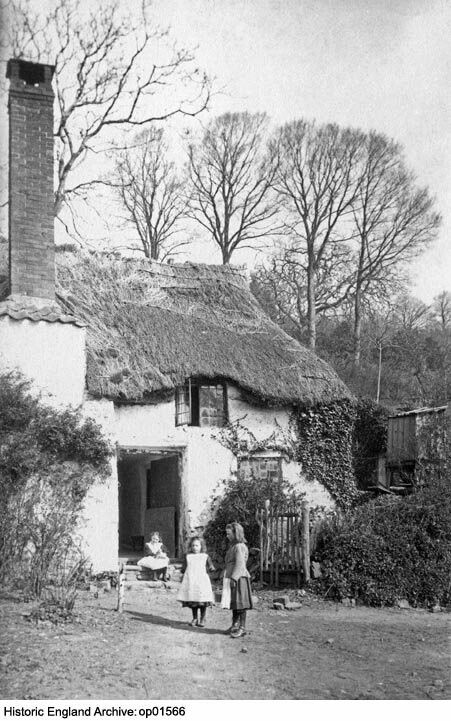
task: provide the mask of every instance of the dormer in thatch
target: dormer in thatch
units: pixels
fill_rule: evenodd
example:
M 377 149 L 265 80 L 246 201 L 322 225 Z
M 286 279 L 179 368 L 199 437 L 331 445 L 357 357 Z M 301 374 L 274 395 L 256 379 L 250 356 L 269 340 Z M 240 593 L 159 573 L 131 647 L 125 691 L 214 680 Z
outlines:
M 250 291 L 245 275 L 239 269 L 228 266 L 181 264 L 163 265 L 143 259 L 127 259 L 116 255 L 64 253 L 57 256 L 57 298 L 64 309 L 87 325 L 87 389 L 93 397 L 102 397 L 124 403 L 146 403 L 159 394 L 172 391 L 190 378 L 222 379 L 230 382 L 261 401 L 271 405 L 325 402 L 349 396 L 348 390 L 328 364 L 290 337 L 267 317 Z

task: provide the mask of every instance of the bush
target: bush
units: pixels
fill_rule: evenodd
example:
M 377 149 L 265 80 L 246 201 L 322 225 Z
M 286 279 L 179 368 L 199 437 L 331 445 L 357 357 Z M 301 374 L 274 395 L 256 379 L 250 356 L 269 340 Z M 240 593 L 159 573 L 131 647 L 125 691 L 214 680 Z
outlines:
M 376 499 L 342 517 L 334 516 L 323 524 L 316 552 L 316 560 L 320 561 L 323 575 L 318 585 L 321 592 L 332 598 L 350 597 L 369 605 L 391 605 L 398 599 L 407 599 L 412 606 L 447 605 L 451 602 L 450 578 L 451 574 L 451 488 L 449 480 L 433 480 L 430 485 L 416 490 L 412 495 L 405 497 L 387 497 Z
M 93 484 L 108 473 L 111 449 L 99 426 L 92 420 L 83 420 L 78 412 L 71 409 L 59 410 L 47 407 L 31 394 L 29 383 L 16 373 L 0 374 L 0 580 L 22 588 L 27 594 L 39 598 L 47 597 L 64 608 L 73 607 L 73 588 L 84 559 L 76 543 L 75 532 L 86 495 Z
M 299 493 L 289 482 L 283 479 L 277 484 L 272 480 L 263 480 L 251 475 L 234 477 L 222 482 L 222 486 L 212 498 L 210 511 L 212 516 L 205 529 L 204 536 L 209 552 L 220 557 L 224 555 L 227 545 L 225 530 L 226 525 L 232 522 L 237 521 L 243 525 L 247 542 L 250 547 L 259 548 L 260 540 L 260 532 L 256 517 L 256 511 L 263 508 L 265 501 L 269 499 L 273 507 L 282 506 L 288 503 L 296 504 L 300 502 L 304 494 Z

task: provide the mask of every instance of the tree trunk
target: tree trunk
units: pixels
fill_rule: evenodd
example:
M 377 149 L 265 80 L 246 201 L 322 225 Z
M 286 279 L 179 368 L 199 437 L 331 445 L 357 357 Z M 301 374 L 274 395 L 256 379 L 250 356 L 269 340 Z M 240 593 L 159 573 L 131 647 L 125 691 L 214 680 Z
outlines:
M 308 331 L 308 347 L 313 350 L 315 350 L 316 344 L 316 301 L 315 266 L 313 254 L 313 250 L 309 248 L 309 254 L 307 276 L 307 309 Z
M 361 357 L 361 328 L 362 324 L 361 303 L 362 302 L 360 285 L 358 283 L 356 290 L 354 304 L 354 349 L 354 369 L 356 370 L 360 367 Z
M 382 341 L 380 341 L 378 346 L 379 350 L 378 372 L 377 382 L 376 403 L 379 403 L 380 399 L 381 380 L 382 360 Z

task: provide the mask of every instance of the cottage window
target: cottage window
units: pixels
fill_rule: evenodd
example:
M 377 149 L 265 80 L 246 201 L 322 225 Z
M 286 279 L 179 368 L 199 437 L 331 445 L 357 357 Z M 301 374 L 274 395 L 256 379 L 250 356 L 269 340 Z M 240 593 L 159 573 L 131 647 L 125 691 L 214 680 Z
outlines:
M 252 457 L 240 458 L 238 462 L 238 471 L 241 477 L 248 478 L 252 476 L 257 479 L 263 481 L 280 481 L 282 478 L 282 459 L 278 456 L 254 456 Z
M 176 425 L 188 425 L 206 427 L 219 427 L 224 425 L 227 419 L 227 398 L 226 387 L 224 383 L 189 379 L 185 384 L 176 390 Z

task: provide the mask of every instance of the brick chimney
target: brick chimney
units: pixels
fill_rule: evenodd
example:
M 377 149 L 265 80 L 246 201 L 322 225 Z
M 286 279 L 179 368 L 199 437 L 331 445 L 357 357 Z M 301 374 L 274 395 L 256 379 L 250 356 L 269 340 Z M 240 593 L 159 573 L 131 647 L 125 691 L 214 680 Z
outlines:
M 35 301 L 55 301 L 54 219 L 53 210 L 53 107 L 54 96 L 52 86 L 54 66 L 33 63 L 11 58 L 8 62 L 6 76 L 10 79 L 9 100 L 9 263 L 9 288 L 10 298 L 33 297 Z

